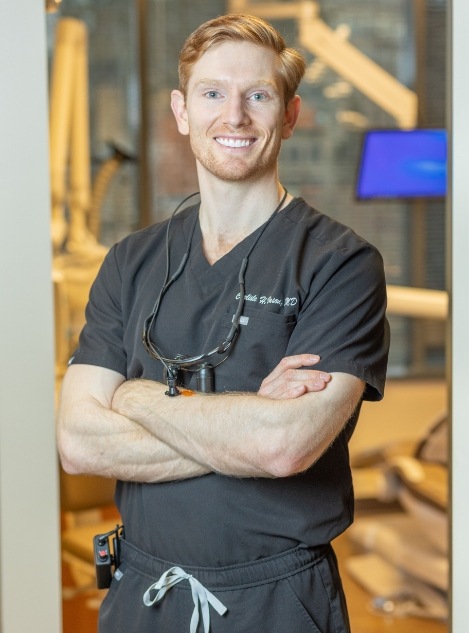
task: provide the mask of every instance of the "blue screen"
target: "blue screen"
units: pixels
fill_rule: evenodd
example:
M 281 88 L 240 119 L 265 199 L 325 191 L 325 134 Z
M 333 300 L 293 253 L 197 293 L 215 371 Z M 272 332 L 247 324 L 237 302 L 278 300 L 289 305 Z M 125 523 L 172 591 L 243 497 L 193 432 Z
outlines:
M 416 129 L 412 130 L 373 130 L 366 132 L 364 136 L 357 181 L 356 194 L 358 199 L 387 198 L 440 197 L 446 194 L 446 162 L 447 152 L 446 131 L 441 129 Z

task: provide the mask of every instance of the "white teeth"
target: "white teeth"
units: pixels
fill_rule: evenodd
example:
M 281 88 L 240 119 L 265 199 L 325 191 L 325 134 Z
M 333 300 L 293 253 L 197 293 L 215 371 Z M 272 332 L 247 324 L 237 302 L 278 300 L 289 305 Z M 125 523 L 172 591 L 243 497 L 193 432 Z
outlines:
M 217 137 L 215 140 L 224 146 L 229 147 L 237 148 L 246 147 L 250 145 L 252 141 L 248 139 L 243 140 L 241 139 L 237 139 Z

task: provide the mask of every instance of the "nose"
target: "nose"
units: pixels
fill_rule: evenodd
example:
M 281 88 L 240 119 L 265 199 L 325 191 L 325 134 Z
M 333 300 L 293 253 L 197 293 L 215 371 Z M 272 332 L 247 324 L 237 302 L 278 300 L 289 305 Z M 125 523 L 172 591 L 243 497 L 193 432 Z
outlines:
M 236 94 L 231 94 L 226 98 L 223 114 L 223 123 L 233 128 L 241 127 L 247 125 L 250 121 L 244 96 Z

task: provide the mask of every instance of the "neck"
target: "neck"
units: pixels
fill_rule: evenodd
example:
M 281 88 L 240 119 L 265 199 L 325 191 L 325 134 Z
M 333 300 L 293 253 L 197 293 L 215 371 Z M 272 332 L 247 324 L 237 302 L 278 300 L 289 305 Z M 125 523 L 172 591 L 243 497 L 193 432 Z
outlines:
M 199 217 L 205 256 L 210 263 L 214 263 L 260 226 L 266 222 L 280 202 L 284 194 L 284 189 L 276 178 L 269 186 L 256 184 L 216 182 L 209 187 L 205 186 L 200 181 L 201 204 Z M 286 206 L 293 197 L 288 194 L 282 206 Z
M 246 227 L 250 232 L 261 225 L 269 216 L 277 205 L 283 193 L 283 188 L 279 181 L 276 166 L 250 179 L 237 181 L 224 181 L 209 172 L 196 160 L 199 185 L 201 196 L 201 223 L 212 232 L 223 234 L 225 231 L 236 232 L 243 231 Z

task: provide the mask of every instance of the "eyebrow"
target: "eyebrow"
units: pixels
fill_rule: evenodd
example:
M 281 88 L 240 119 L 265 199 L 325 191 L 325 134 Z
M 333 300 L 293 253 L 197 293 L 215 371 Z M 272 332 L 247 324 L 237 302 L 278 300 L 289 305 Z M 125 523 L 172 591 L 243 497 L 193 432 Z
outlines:
M 251 83 L 246 83 L 246 90 L 264 87 L 268 87 L 272 89 L 277 92 L 280 92 L 276 83 L 270 80 L 259 79 Z M 196 82 L 195 86 L 202 86 L 207 85 L 216 87 L 218 86 L 222 87 L 229 83 L 228 81 L 218 79 L 202 78 Z

